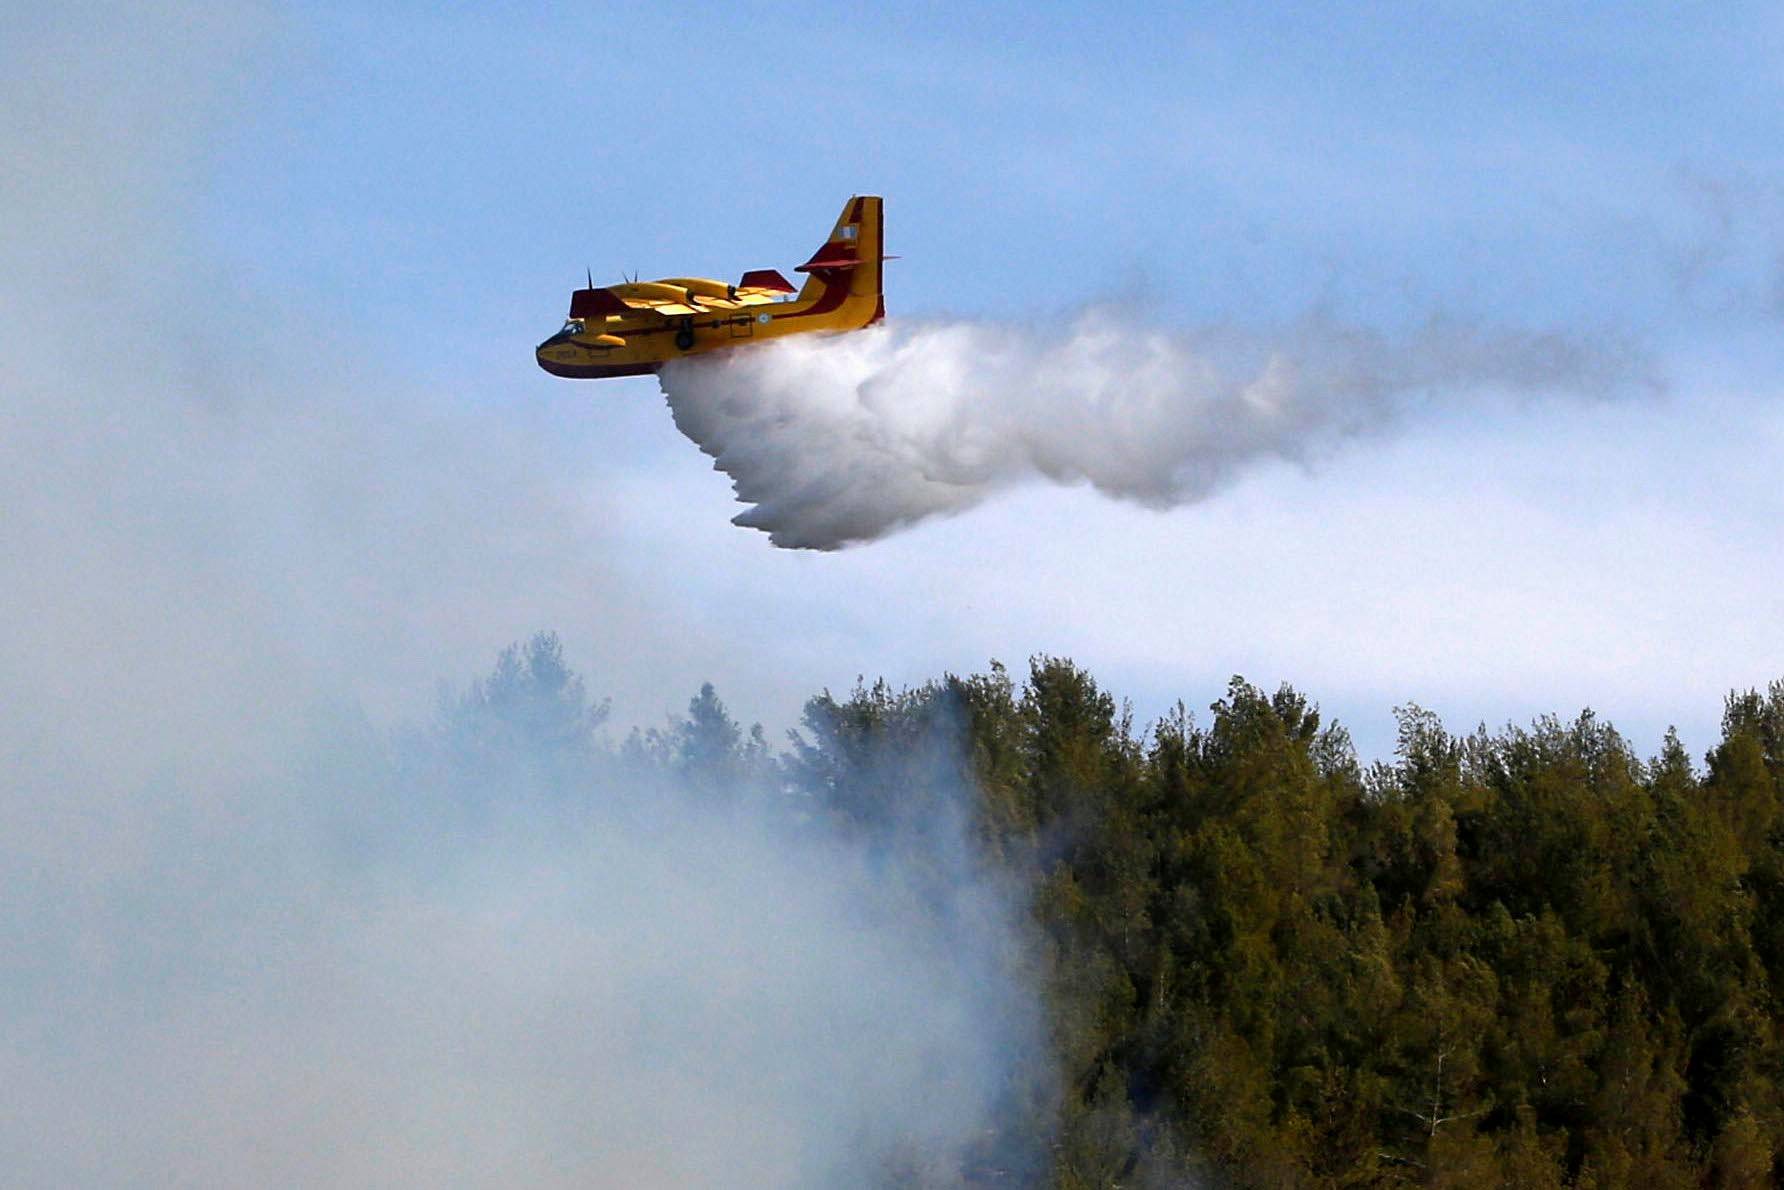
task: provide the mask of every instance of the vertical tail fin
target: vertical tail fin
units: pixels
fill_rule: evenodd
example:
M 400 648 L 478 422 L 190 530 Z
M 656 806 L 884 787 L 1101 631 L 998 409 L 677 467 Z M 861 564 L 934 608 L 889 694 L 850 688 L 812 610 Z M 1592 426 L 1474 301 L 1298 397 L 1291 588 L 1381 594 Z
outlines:
M 884 316 L 883 289 L 883 200 L 880 196 L 853 197 L 845 206 L 828 239 L 807 262 L 795 270 L 808 273 L 808 278 L 799 295 L 801 299 L 818 298 L 835 286 L 843 287 L 849 299 L 871 299 L 875 304 L 875 311 L 869 322 L 877 322 Z

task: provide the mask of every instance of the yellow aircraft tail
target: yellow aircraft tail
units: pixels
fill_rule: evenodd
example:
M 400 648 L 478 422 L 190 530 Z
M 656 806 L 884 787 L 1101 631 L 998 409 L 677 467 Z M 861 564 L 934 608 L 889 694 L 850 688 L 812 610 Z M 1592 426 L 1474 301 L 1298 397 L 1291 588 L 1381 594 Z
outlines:
M 808 261 L 795 269 L 809 275 L 799 295 L 799 301 L 811 300 L 821 307 L 874 304 L 866 323 L 878 322 L 884 317 L 883 280 L 883 251 L 883 199 L 878 196 L 856 196 L 846 203 L 828 239 Z

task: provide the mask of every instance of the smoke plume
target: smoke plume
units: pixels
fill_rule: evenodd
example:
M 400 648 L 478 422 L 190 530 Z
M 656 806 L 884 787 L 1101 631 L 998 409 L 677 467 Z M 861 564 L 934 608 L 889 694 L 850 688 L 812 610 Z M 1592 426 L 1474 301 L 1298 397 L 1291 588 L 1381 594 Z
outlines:
M 507 764 L 465 765 L 410 708 L 534 619 L 540 599 L 601 607 L 598 635 L 612 639 L 599 693 L 664 660 L 657 642 L 686 635 L 614 571 L 612 546 L 586 525 L 549 449 L 482 402 L 382 375 L 345 318 L 249 297 L 203 233 L 208 164 L 237 113 L 254 105 L 255 56 L 276 35 L 277 14 L 254 7 L 167 5 L 45 7 L 11 24 L 0 85 L 0 248 L 0 794 L 0 1072 L 10 1105 L 0 1124 L 8 1185 L 381 1185 L 818 1186 L 870 1184 L 909 1149 L 940 1161 L 976 1134 L 1004 1069 L 1022 1049 L 1023 995 L 972 956 L 998 954 L 1007 902 L 957 868 L 945 926 L 912 910 L 904 868 L 778 816 L 650 791 L 610 766 L 537 767 L 537 746 Z
M 764 347 L 676 361 L 661 373 L 661 383 L 679 428 L 732 479 L 739 501 L 754 505 L 734 522 L 766 531 L 777 546 L 826 550 L 866 542 L 928 517 L 959 512 L 1012 485 L 1034 480 L 1091 485 L 1102 493 L 1160 509 L 1199 500 L 1248 468 L 1270 459 L 1306 464 L 1350 439 L 1385 431 L 1418 411 L 1484 393 L 1606 395 L 1645 381 L 1641 364 L 1588 340 L 1561 334 L 1487 330 L 1439 320 L 1399 337 L 1311 318 L 1271 336 L 1228 329 L 1168 330 L 1140 326 L 1092 309 L 1048 336 L 1034 329 L 978 322 L 891 324 L 844 336 L 789 338 Z

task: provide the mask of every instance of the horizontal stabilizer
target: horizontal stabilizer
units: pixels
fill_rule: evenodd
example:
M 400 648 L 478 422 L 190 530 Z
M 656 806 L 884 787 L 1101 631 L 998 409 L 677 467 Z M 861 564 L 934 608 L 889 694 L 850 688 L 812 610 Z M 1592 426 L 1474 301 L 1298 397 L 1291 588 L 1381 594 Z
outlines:
M 774 269 L 760 269 L 746 272 L 736 287 L 740 290 L 755 290 L 779 293 L 793 293 L 796 289 L 784 276 Z
M 860 263 L 854 243 L 832 241 L 821 247 L 813 257 L 805 263 L 796 267 L 796 271 L 807 272 L 830 269 L 853 269 Z

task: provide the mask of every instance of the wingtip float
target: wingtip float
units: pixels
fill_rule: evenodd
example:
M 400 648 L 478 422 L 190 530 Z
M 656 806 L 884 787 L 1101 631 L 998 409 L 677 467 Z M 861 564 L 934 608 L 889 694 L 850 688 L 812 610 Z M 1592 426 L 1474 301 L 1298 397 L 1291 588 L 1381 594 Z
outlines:
M 883 200 L 875 195 L 850 198 L 827 241 L 796 271 L 808 274 L 799 290 L 775 269 L 750 270 L 735 284 L 702 278 L 680 277 L 580 289 L 572 293 L 568 319 L 561 330 L 536 348 L 536 360 L 544 370 L 560 377 L 594 379 L 654 373 L 669 360 L 800 333 L 853 331 L 880 321 L 885 315 L 882 279 Z

